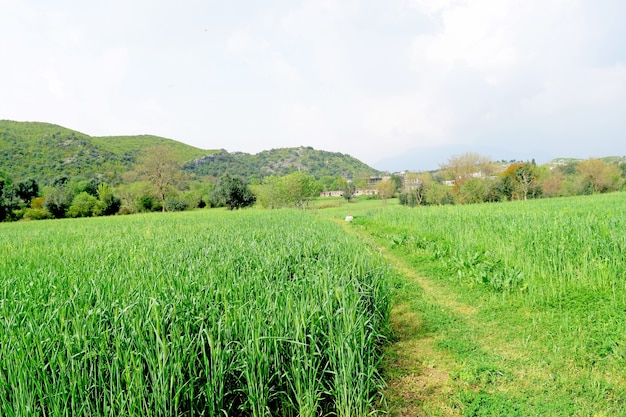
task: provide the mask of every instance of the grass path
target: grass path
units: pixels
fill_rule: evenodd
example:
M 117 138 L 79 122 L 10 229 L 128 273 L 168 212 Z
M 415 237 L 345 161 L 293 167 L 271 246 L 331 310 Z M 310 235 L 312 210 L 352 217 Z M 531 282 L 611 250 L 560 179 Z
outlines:
M 580 368 L 555 352 L 545 352 L 546 346 L 528 340 L 535 312 L 514 308 L 516 317 L 527 317 L 527 324 L 524 319 L 508 322 L 509 311 L 497 311 L 480 303 L 470 305 L 462 302 L 462 289 L 446 282 L 421 276 L 411 264 L 411 260 L 400 251 L 384 247 L 384 243 L 358 226 L 332 219 L 343 226 L 344 230 L 365 242 L 387 260 L 397 274 L 394 281 L 395 293 L 391 318 L 394 339 L 387 348 L 383 369 L 387 387 L 385 395 L 390 416 L 487 416 L 496 415 L 519 416 L 587 416 L 624 415 L 622 393 L 623 377 L 619 375 L 600 375 L 597 370 Z
M 456 297 L 432 281 L 414 272 L 407 262 L 377 244 L 371 236 L 365 233 L 360 233 L 355 229 L 347 226 L 344 222 L 334 219 L 337 223 L 342 225 L 347 232 L 357 236 L 379 252 L 399 275 L 403 286 L 402 297 L 396 297 L 391 314 L 391 322 L 395 340 L 387 349 L 384 367 L 384 375 L 388 385 L 385 394 L 391 416 L 410 417 L 429 415 L 438 415 L 447 416 L 460 415 L 460 410 L 450 406 L 455 384 L 450 374 L 456 365 L 452 357 L 441 353 L 436 346 L 436 338 L 428 334 L 423 325 L 423 319 L 412 303 L 417 298 L 423 299 L 434 305 L 438 305 L 463 317 L 475 315 L 475 308 L 456 301 Z

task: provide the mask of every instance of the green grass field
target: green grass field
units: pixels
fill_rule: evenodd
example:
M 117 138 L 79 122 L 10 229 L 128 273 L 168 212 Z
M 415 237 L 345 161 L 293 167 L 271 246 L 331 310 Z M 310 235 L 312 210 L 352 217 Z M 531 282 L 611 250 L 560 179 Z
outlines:
M 314 416 L 321 415 L 362 416 L 381 411 L 394 416 L 626 416 L 626 193 L 606 195 L 481 205 L 406 208 L 396 202 L 320 200 L 307 212 L 289 210 L 229 212 L 218 210 L 87 219 L 0 224 L 0 416 L 120 415 L 131 416 L 252 415 Z
M 326 216 L 339 218 L 349 211 L 356 218 L 347 228 L 354 234 L 369 237 L 404 269 L 406 279 L 396 284 L 395 298 L 396 312 L 412 312 L 416 324 L 400 343 L 388 355 L 390 365 L 409 354 L 408 342 L 414 342 L 415 353 L 423 363 L 422 368 L 405 371 L 390 369 L 389 379 L 405 377 L 412 372 L 418 376 L 425 371 L 442 372 L 449 381 L 440 385 L 433 394 L 425 392 L 413 399 L 420 415 L 560 415 L 626 415 L 626 193 L 606 195 L 481 205 L 410 208 L 369 203 L 361 207 L 346 205 L 319 212 Z M 402 323 L 396 318 L 395 327 L 402 333 Z
M 208 210 L 186 213 L 0 224 L 0 416 L 125 416 L 314 415 L 366 416 L 377 403 L 382 382 L 378 372 L 382 344 L 388 331 L 389 295 L 387 266 L 365 246 L 334 225 L 299 211 L 241 211 Z

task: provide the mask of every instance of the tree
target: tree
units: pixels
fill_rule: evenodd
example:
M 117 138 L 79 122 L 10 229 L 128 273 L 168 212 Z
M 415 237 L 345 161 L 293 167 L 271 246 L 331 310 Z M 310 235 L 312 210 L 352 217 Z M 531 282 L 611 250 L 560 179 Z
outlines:
M 98 201 L 96 206 L 93 211 L 93 215 L 112 215 L 116 214 L 119 210 L 121 206 L 121 199 L 113 194 L 113 190 L 105 183 L 100 183 L 97 188 Z
M 462 204 L 472 204 L 486 202 L 488 191 L 487 180 L 480 178 L 472 178 L 470 179 L 463 179 L 457 182 L 455 186 L 457 190 L 458 201 Z
M 579 162 L 576 169 L 581 177 L 581 188 L 580 192 L 584 194 L 599 193 L 603 193 L 617 190 L 621 187 L 623 180 L 621 177 L 622 172 L 617 165 L 610 164 L 600 159 L 591 158 L 587 160 Z
M 157 145 L 146 150 L 146 154 L 140 161 L 138 170 L 142 175 L 153 187 L 155 193 L 161 204 L 163 213 L 166 211 L 166 199 L 176 183 L 178 175 L 181 171 L 178 163 L 174 158 L 171 151 L 168 147 L 161 145 Z
M 253 205 L 256 200 L 255 196 L 247 185 L 243 180 L 237 177 L 232 177 L 228 174 L 224 174 L 220 179 L 217 186 L 214 190 L 214 200 L 217 206 L 224 206 L 231 210 L 247 207 Z
M 447 161 L 449 162 L 440 165 L 441 169 L 445 172 L 446 177 L 451 180 L 468 179 L 478 174 L 482 177 L 492 175 L 494 168 L 490 157 L 480 155 L 480 154 L 468 152 L 460 155 L 454 155 Z
M 518 198 L 525 200 L 529 197 L 534 198 L 540 196 L 542 193 L 539 172 L 535 164 L 527 162 L 519 162 L 511 165 L 506 169 L 502 175 L 504 177 L 508 176 L 513 184 L 514 190 L 518 195 Z
M 399 192 L 403 187 L 403 180 L 401 176 L 394 174 L 393 173 L 390 177 L 391 181 L 393 181 L 394 185 L 394 193 Z
M 322 189 L 322 185 L 311 176 L 297 171 L 282 177 L 270 176 L 265 178 L 262 184 L 253 187 L 254 193 L 262 207 L 267 208 L 294 207 L 305 208 L 312 197 L 318 196 Z
M 281 178 L 287 205 L 293 205 L 300 208 L 304 208 L 311 198 L 319 195 L 321 188 L 314 177 L 298 171 Z
M 12 178 L 8 175 L 0 171 L 0 221 L 4 221 L 11 218 L 13 211 L 13 209 L 17 208 L 17 197 L 14 189 L 13 188 L 13 183 Z
M 254 193 L 258 201 L 262 207 L 272 209 L 280 207 L 283 203 L 281 179 L 277 176 L 272 175 L 272 176 L 265 177 L 262 184 L 253 186 Z
M 386 179 L 378 182 L 375 187 L 378 192 L 378 195 L 381 200 L 386 203 L 386 200 L 394 195 L 396 187 L 396 183 L 390 179 Z
M 342 189 L 344 199 L 348 200 L 348 201 L 352 200 L 353 197 L 356 191 L 356 187 L 354 183 L 352 182 L 346 181 Z
M 30 178 L 25 180 L 18 182 L 16 189 L 16 193 L 19 198 L 27 205 L 30 203 L 31 199 L 37 197 L 39 194 L 39 185 L 35 179 Z
M 338 190 L 337 185 L 337 177 L 333 176 L 322 176 L 319 180 L 320 183 L 323 189 L 322 191 L 325 191 Z
M 45 199 L 44 204 L 44 208 L 56 218 L 64 218 L 68 209 L 71 204 L 73 196 L 68 191 L 65 185 L 58 185 L 60 186 L 46 187 L 44 190 L 44 195 Z M 67 184 L 67 182 L 63 183 L 56 183 L 58 184 Z
M 83 191 L 74 197 L 72 203 L 67 212 L 67 215 L 71 217 L 88 217 L 93 215 L 94 209 L 98 203 L 98 199 L 87 192 Z

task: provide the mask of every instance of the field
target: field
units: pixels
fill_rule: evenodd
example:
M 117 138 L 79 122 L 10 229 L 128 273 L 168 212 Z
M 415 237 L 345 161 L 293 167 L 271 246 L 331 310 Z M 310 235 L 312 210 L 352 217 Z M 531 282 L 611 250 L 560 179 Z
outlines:
M 0 416 L 121 416 L 314 415 L 365 416 L 377 405 L 382 381 L 378 372 L 382 345 L 388 330 L 389 301 L 388 270 L 380 258 L 338 226 L 295 211 L 264 211 L 231 212 L 208 210 L 189 213 L 0 224 Z
M 387 352 L 388 397 L 398 415 L 517 415 L 521 416 L 626 415 L 626 193 L 606 195 L 481 205 L 409 208 L 369 203 L 319 211 L 323 216 L 339 218 L 349 211 L 356 218 L 346 230 L 372 241 L 407 279 L 396 284 L 392 318 L 398 341 Z
M 405 208 L 395 202 L 322 200 L 308 212 L 286 210 L 229 212 L 218 210 L 87 219 L 0 224 L 0 415 L 17 416 L 109 415 L 114 416 L 270 415 L 293 416 L 361 416 L 386 412 L 391 416 L 626 416 L 626 193 L 606 195 L 481 205 Z M 342 220 L 349 214 L 354 216 L 352 223 Z

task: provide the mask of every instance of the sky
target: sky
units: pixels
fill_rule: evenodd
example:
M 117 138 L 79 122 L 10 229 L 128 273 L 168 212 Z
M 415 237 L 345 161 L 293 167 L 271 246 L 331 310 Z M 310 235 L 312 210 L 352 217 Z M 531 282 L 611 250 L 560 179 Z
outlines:
M 473 151 L 497 160 L 531 160 L 542 163 L 557 157 L 584 158 L 626 154 L 626 0 L 116 0 L 0 0 L 0 119 L 54 123 L 94 136 L 152 134 L 169 138 L 202 148 L 254 153 L 275 148 L 304 146 L 349 154 L 375 168 L 389 171 L 434 169 L 454 155 Z

